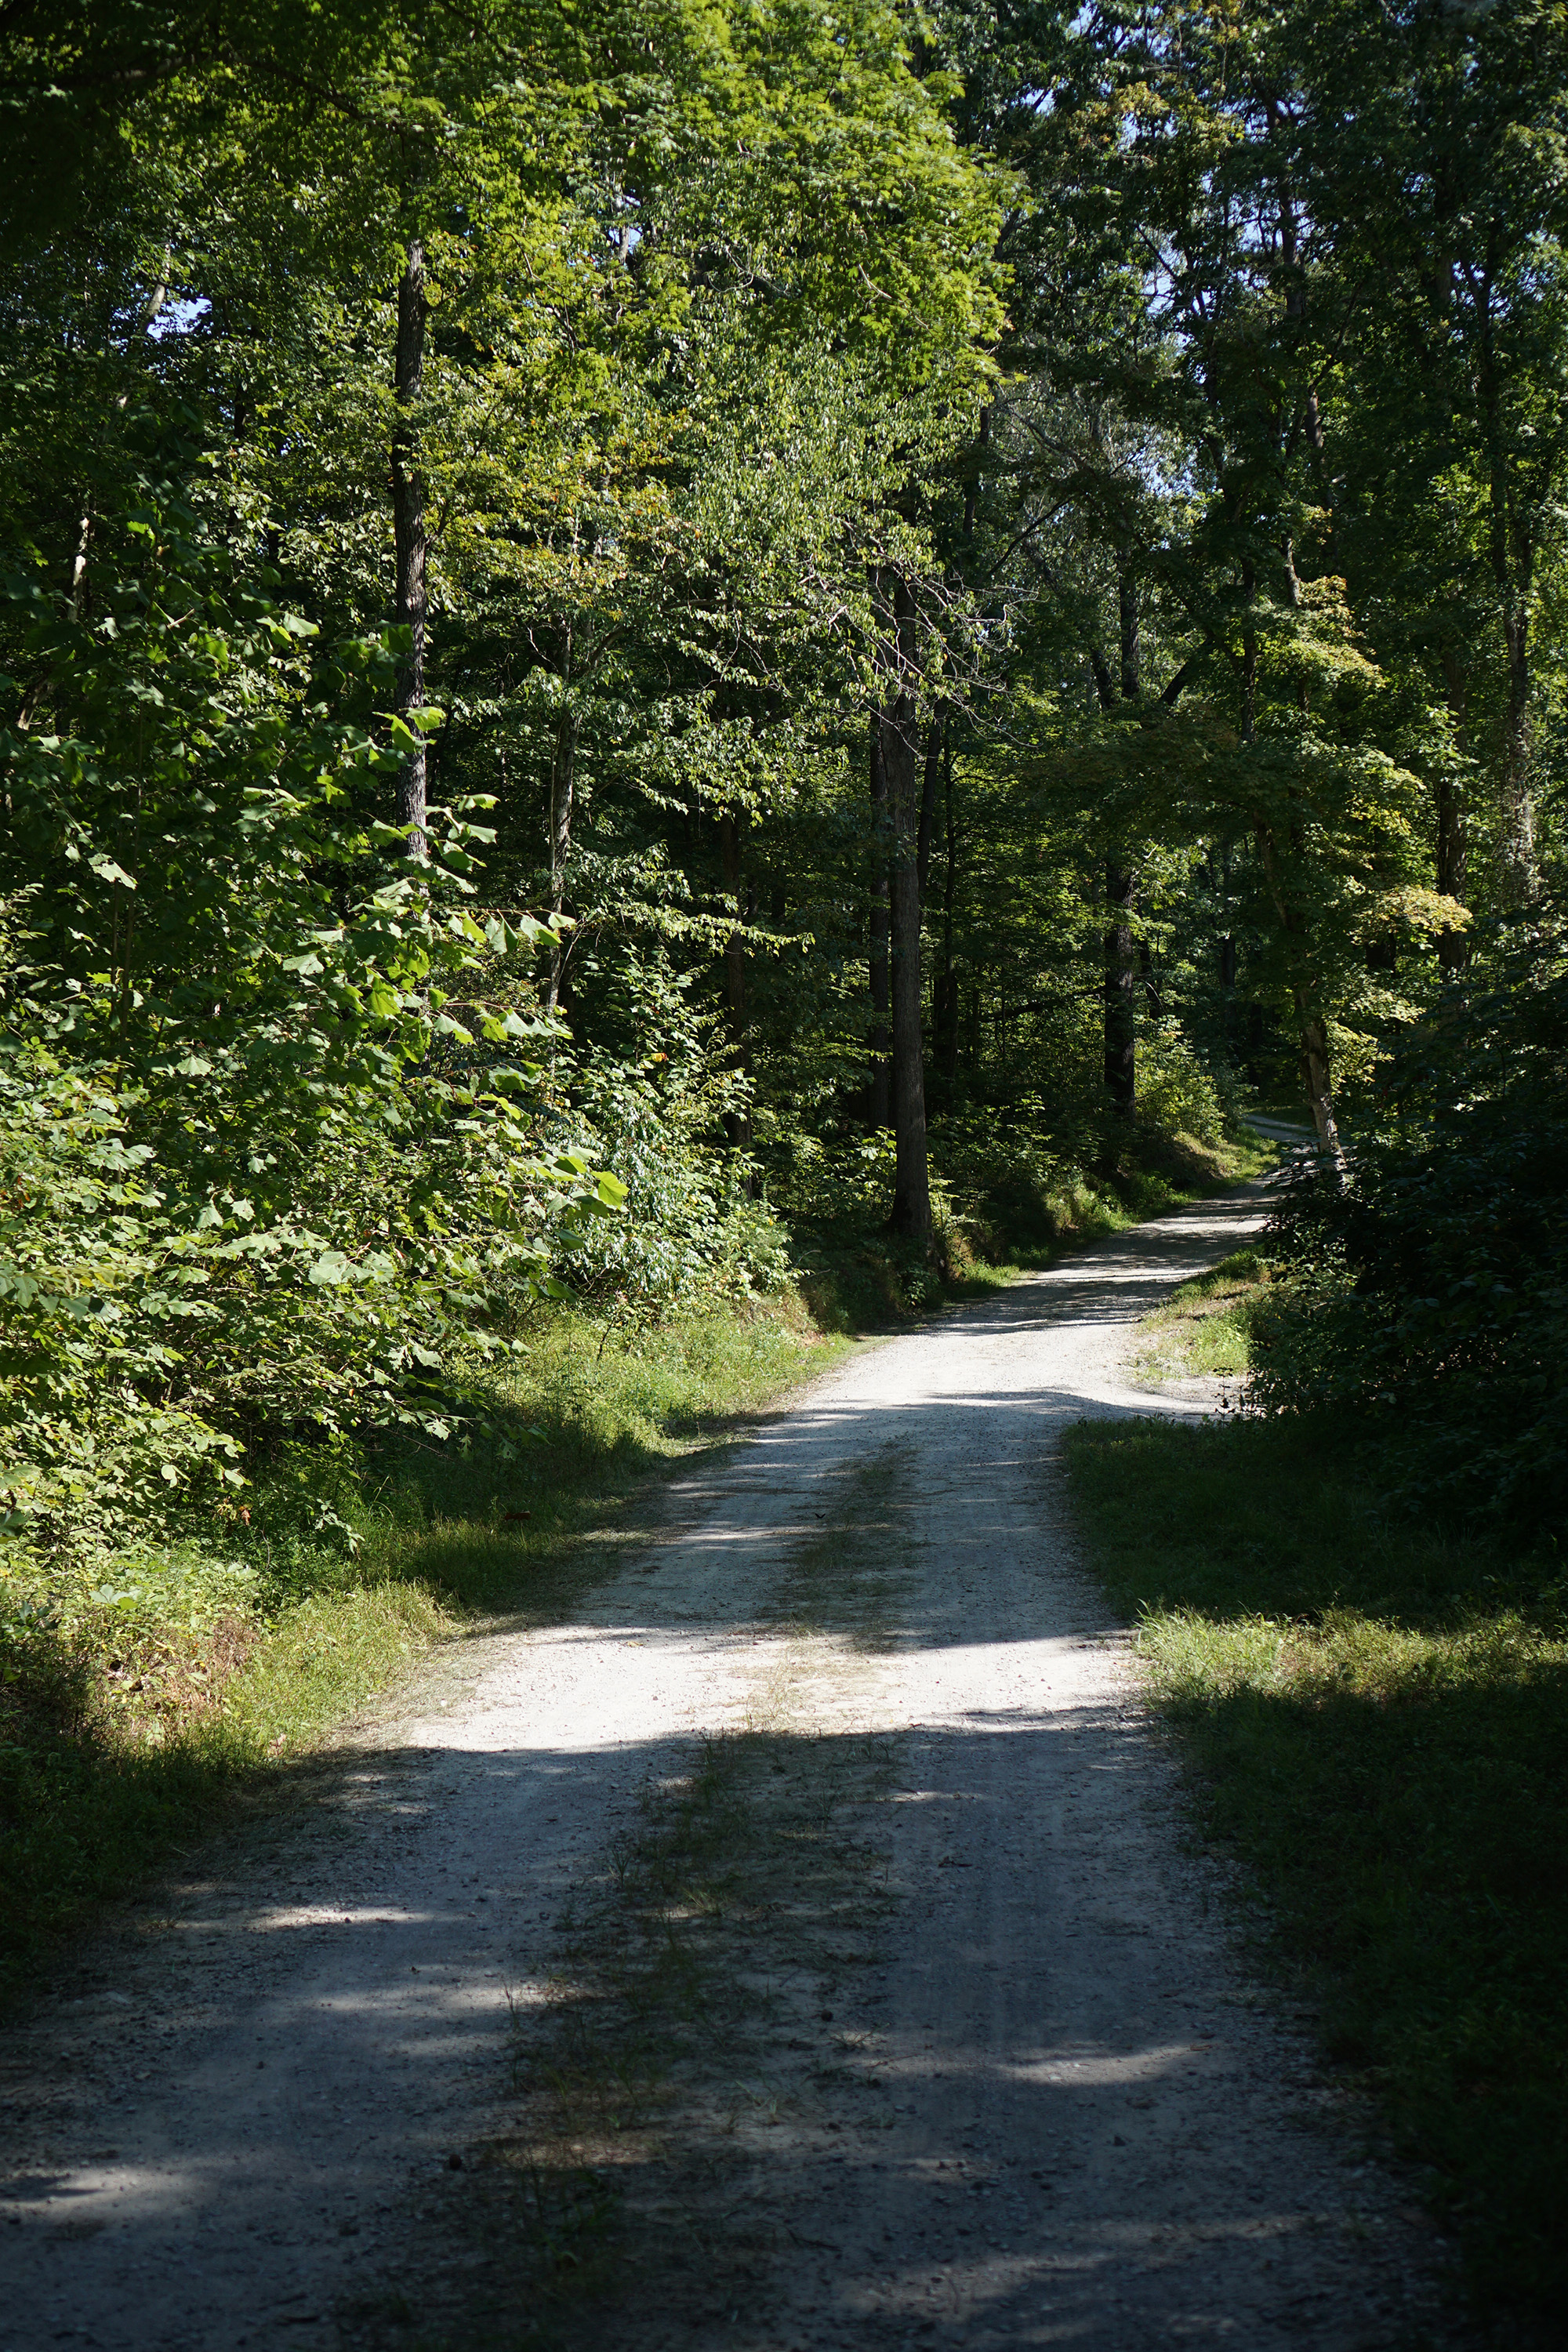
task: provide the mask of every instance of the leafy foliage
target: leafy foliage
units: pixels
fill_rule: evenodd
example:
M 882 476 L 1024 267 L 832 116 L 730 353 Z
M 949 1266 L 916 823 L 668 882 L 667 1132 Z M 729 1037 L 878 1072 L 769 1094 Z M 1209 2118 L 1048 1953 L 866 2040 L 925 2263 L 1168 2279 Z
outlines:
M 51 731 L 16 730 L 4 746 L 13 793 L 14 961 L 0 1050 L 9 1530 L 74 1549 L 148 1536 L 195 1500 L 237 1481 L 245 1438 L 257 1430 L 406 1419 L 443 1426 L 442 1368 L 454 1348 L 483 1348 L 525 1299 L 561 1287 L 548 1269 L 549 1232 L 619 1205 L 619 1181 L 540 1137 L 542 1065 L 517 1055 L 548 1039 L 518 966 L 539 925 L 476 920 L 461 903 L 479 826 L 451 814 L 432 866 L 374 869 L 401 838 L 361 815 L 366 790 L 399 756 L 342 709 L 357 669 L 374 674 L 381 648 L 362 641 L 323 681 L 300 656 L 313 632 L 242 582 L 175 486 L 162 481 L 123 519 L 139 568 L 102 593 L 91 627 L 24 575 L 12 588 L 30 617 L 18 656 L 51 704 Z
M 1276 1216 L 1277 1243 L 1293 1278 L 1278 1291 L 1263 1327 L 1253 1395 L 1263 1411 L 1282 1413 L 1347 1403 L 1370 1413 L 1391 1441 L 1408 1497 L 1423 1507 L 1498 1520 L 1537 1537 L 1555 1531 L 1568 1505 L 1568 1099 L 1563 1076 L 1568 1037 L 1568 974 L 1560 949 L 1533 942 L 1502 964 L 1499 983 L 1441 1002 L 1393 1062 L 1377 1125 L 1358 1135 L 1350 1176 L 1342 1190 L 1314 1171 L 1297 1179 Z

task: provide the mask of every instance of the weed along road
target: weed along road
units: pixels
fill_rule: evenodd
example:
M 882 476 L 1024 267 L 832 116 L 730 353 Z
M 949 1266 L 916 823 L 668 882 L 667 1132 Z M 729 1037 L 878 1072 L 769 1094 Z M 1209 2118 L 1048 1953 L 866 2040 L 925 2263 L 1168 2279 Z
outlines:
M 1137 1318 L 1257 1227 L 1253 1192 L 1144 1225 L 849 1360 L 741 1445 L 649 1494 L 644 1520 L 566 1622 L 487 1633 L 444 1653 L 410 1697 L 301 1775 L 300 1805 L 193 1862 L 190 1875 L 94 1946 L 54 2001 L 7 2039 L 0 2348 L 76 2342 L 129 2352 L 243 2346 L 757 2347 L 1208 2345 L 1385 2348 L 1416 2340 L 1433 2289 L 1433 2255 L 1400 2183 L 1364 2157 L 1301 2036 L 1238 1963 L 1215 1866 L 1190 1850 L 1172 1768 L 1133 1699 L 1121 1636 L 1077 1570 L 1054 1479 L 1057 1433 L 1080 1413 L 1192 1410 L 1127 1388 L 1119 1367 Z

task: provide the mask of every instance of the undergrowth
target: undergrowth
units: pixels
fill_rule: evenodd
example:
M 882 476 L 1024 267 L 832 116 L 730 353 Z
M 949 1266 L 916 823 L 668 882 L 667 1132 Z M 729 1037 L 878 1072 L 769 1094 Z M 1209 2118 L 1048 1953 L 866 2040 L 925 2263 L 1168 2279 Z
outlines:
M 1355 1454 L 1355 1430 L 1322 1415 L 1205 1427 L 1090 1423 L 1071 1433 L 1066 1457 L 1085 1539 L 1118 1607 L 1138 1623 L 1145 1680 L 1195 1764 L 1209 1828 L 1247 1864 L 1277 1963 L 1310 1981 L 1331 2052 L 1376 2090 L 1405 2155 L 1423 2168 L 1436 2210 L 1461 2237 L 1477 2294 L 1527 2326 L 1568 2307 L 1568 2257 L 1560 2225 L 1568 2205 L 1568 1621 L 1560 1570 L 1476 1535 L 1394 1515 L 1374 1453 Z

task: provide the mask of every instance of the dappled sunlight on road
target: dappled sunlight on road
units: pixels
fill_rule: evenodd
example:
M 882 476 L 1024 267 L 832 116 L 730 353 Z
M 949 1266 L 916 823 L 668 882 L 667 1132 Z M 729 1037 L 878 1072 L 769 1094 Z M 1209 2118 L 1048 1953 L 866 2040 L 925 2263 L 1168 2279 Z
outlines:
M 11 2049 L 10 2308 L 0 2311 L 0 2352 L 67 2333 L 126 2352 L 344 2343 L 332 2313 L 379 2309 L 399 2279 L 440 2300 L 442 2251 L 468 2198 L 490 2196 L 519 2141 L 532 2059 L 603 2015 L 625 1858 L 685 1801 L 695 1757 L 722 1752 L 750 1775 L 734 1868 L 764 1891 L 668 1894 L 668 1933 L 713 1937 L 730 1985 L 662 2110 L 663 2144 L 609 2131 L 580 2195 L 585 2158 L 519 2157 L 518 2194 L 595 2210 L 609 2179 L 659 2288 L 616 2315 L 616 2352 L 828 2352 L 844 2346 L 1069 2344 L 1118 2352 L 1154 2340 L 1348 2346 L 1407 2291 L 1410 2259 L 1382 2190 L 1348 2187 L 1309 2125 L 1321 2109 L 1302 2051 L 1260 2009 L 1226 1946 L 1211 1868 L 1187 1856 L 1171 1769 L 1129 1694 L 1121 1634 L 1077 1570 L 1054 1496 L 1054 1436 L 1080 1414 L 1173 1409 L 1123 1385 L 1128 1328 L 1171 1288 L 1257 1229 L 1258 1203 L 1207 1203 L 1121 1236 L 845 1363 L 733 1453 L 673 1479 L 641 1540 L 566 1622 L 482 1632 L 444 1652 L 401 1720 L 367 1724 L 286 1822 L 268 1814 L 86 1963 L 80 1990 Z M 746 2284 L 729 2316 L 670 2252 L 690 2230 Z M 600 1919 L 599 1975 L 580 1957 L 582 1916 Z M 677 2223 L 666 2210 L 673 2179 L 698 2205 Z

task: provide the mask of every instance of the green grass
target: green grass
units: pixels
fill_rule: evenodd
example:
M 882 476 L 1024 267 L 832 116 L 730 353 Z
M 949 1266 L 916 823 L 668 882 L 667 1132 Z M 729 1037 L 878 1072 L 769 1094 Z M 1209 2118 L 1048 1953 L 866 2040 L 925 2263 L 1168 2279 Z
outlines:
M 1265 1261 L 1258 1251 L 1245 1248 L 1227 1256 L 1210 1271 L 1176 1287 L 1168 1304 L 1142 1321 L 1134 1368 L 1142 1380 L 1158 1381 L 1191 1379 L 1210 1374 L 1238 1376 L 1249 1368 L 1253 1313 L 1268 1282 Z
M 1419 2165 L 1439 2212 L 1460 2233 L 1475 2290 L 1525 2330 L 1568 2307 L 1568 1626 L 1560 1586 L 1474 1537 L 1393 1520 L 1380 1503 L 1374 1458 L 1354 1456 L 1355 1433 L 1325 1422 L 1082 1425 L 1067 1445 L 1070 1486 L 1091 1558 L 1120 1610 L 1135 1622 L 1149 1693 L 1178 1728 L 1196 1771 L 1208 1828 L 1247 1864 L 1275 1962 L 1305 1979 L 1319 2004 L 1329 2051 L 1376 2091 L 1404 2154 Z

